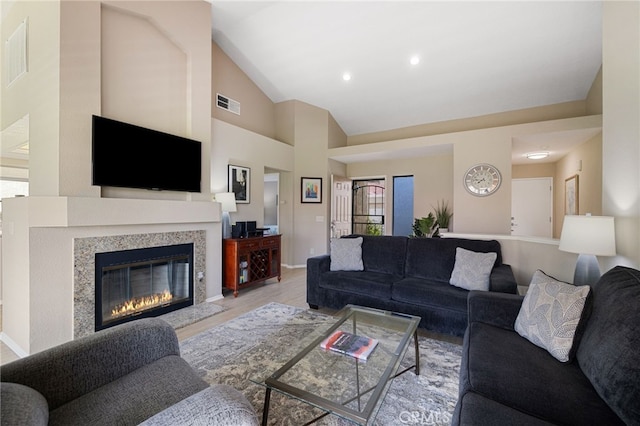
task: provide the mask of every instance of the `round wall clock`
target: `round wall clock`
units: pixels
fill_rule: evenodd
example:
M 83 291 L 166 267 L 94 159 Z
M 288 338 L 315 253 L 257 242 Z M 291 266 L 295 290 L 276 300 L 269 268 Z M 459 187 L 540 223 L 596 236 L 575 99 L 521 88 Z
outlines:
M 487 196 L 492 194 L 500 187 L 501 181 L 501 174 L 497 168 L 489 164 L 477 164 L 472 167 L 465 173 L 464 180 L 464 186 L 468 192 L 476 196 Z

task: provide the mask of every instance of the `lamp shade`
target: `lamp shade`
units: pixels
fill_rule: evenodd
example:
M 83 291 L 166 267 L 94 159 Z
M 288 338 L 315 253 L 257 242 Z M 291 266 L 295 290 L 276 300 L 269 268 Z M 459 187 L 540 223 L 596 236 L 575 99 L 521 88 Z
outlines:
M 588 254 L 598 256 L 612 256 L 616 255 L 615 242 L 614 218 L 607 216 L 589 216 L 565 215 L 559 246 L 559 250 L 567 252 L 582 254 Z
M 215 201 L 221 203 L 221 210 L 224 212 L 236 212 L 237 210 L 235 196 L 234 192 L 227 192 L 225 193 L 219 193 L 215 194 Z

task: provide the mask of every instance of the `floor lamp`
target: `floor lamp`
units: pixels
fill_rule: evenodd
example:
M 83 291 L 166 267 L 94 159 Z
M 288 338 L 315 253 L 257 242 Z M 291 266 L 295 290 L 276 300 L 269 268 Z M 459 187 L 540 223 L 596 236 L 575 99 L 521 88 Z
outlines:
M 574 285 L 591 285 L 596 283 L 601 275 L 599 266 L 596 256 L 612 256 L 616 255 L 615 244 L 614 218 L 606 216 L 587 216 L 569 215 L 564 217 L 564 221 L 558 250 L 578 254 L 574 277 Z
M 234 192 L 228 192 L 224 193 L 219 193 L 215 194 L 215 201 L 221 203 L 222 217 L 222 230 L 223 238 L 231 238 L 232 234 L 232 230 L 230 218 L 230 213 L 237 211 L 235 196 Z

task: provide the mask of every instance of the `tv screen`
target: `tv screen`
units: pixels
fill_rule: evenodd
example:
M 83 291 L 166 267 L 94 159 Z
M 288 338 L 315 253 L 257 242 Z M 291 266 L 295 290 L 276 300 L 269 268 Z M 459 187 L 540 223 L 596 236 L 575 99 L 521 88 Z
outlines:
M 195 192 L 201 192 L 201 142 L 94 115 L 92 119 L 92 185 L 105 186 Z

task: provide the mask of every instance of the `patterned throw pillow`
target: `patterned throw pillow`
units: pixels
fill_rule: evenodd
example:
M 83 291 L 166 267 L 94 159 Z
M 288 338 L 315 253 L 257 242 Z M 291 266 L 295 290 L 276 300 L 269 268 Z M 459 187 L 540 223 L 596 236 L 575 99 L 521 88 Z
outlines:
M 362 271 L 364 268 L 362 258 L 362 237 L 355 238 L 339 238 L 331 239 L 330 246 L 330 259 L 331 257 L 330 268 L 331 271 Z
M 547 350 L 552 356 L 562 362 L 567 362 L 572 348 L 576 332 L 590 289 L 589 285 L 581 286 L 576 286 L 556 280 L 538 269 L 534 274 L 518 315 L 516 319 L 514 328 L 520 335 L 536 345 Z
M 456 251 L 455 265 L 450 278 L 450 284 L 469 290 L 477 290 L 488 291 L 490 286 L 490 275 L 497 257 L 497 253 L 493 252 L 485 253 L 474 252 L 457 246 Z

